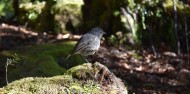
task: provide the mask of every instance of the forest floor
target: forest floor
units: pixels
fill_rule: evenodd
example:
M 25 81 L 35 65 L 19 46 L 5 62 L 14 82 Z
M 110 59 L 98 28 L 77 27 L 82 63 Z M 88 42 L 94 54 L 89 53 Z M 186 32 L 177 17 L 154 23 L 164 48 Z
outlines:
M 156 54 L 158 55 L 154 55 L 148 50 L 141 49 L 139 50 L 128 50 L 124 48 L 120 47 L 101 47 L 98 53 L 94 56 L 93 57 L 93 61 L 98 61 L 102 63 L 108 67 L 115 75 L 123 80 L 128 88 L 130 94 L 134 93 L 137 94 L 186 94 L 190 86 L 190 62 L 189 64 L 188 59 L 187 55 L 179 56 L 178 57 L 175 53 L 166 51 L 167 52 L 160 52 Z
M 189 58 L 190 55 L 186 54 L 177 55 L 176 53 L 165 50 L 159 51 L 155 56 L 149 48 L 143 48 L 136 50 L 130 50 L 124 47 L 119 46 L 115 46 L 110 47 L 105 45 L 103 45 L 95 55 L 89 57 L 90 61 L 93 62 L 97 61 L 107 66 L 117 77 L 121 78 L 126 85 L 129 91 L 129 94 L 135 93 L 136 94 L 154 94 L 152 93 L 159 94 L 183 94 L 188 92 L 190 87 L 190 63 Z M 55 36 L 51 35 L 43 34 L 39 36 L 38 34 L 30 30 L 26 29 L 22 27 L 4 24 L 0 24 L 0 51 L 5 50 L 13 49 L 15 47 L 25 46 L 30 45 L 44 43 L 53 43 L 58 41 L 67 40 L 76 40 L 80 38 L 80 36 L 67 34 L 59 35 Z

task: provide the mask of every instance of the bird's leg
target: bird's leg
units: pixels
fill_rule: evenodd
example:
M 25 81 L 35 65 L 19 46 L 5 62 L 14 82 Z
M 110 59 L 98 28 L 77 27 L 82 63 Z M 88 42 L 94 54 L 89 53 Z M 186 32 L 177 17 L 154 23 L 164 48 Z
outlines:
M 103 70 L 100 80 L 100 84 L 102 84 L 102 82 L 104 78 L 104 77 L 107 72 L 104 67 L 103 69 L 102 67 L 102 72 Z
M 87 59 L 85 57 L 85 61 L 88 63 L 89 63 Z
M 89 63 L 87 59 L 86 60 L 85 56 L 83 56 L 86 62 Z

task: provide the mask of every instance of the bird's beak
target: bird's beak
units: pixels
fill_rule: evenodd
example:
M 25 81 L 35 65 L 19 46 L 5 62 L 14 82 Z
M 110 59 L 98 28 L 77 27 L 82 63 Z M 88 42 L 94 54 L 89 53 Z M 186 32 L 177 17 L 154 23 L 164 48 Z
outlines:
M 108 34 L 105 32 L 103 32 L 103 34 Z

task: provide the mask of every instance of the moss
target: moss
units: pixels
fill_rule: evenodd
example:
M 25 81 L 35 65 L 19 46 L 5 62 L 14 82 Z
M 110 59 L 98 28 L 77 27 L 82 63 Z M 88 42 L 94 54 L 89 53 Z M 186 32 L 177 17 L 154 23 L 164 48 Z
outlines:
M 59 75 L 64 73 L 65 71 L 65 69 L 61 68 L 56 62 L 53 58 L 52 56 L 48 55 L 36 55 L 36 57 L 32 56 L 30 58 L 23 60 L 22 64 L 19 66 L 18 66 L 14 69 L 9 71 L 8 76 L 9 79 L 13 80 L 24 77 L 31 76 L 46 76 L 44 77 L 50 76 Z
M 73 94 L 74 93 L 76 94 L 93 92 L 93 94 L 102 94 L 98 85 L 98 84 L 88 82 L 85 84 L 81 84 L 81 81 L 77 80 L 78 79 L 73 79 L 72 76 L 66 75 L 62 75 L 64 76 L 58 76 L 47 78 L 38 78 L 30 77 L 15 81 L 11 83 L 3 89 L 0 89 L 4 92 L 2 93 L 11 93 L 15 94 L 19 93 L 32 94 L 34 93 L 39 94 L 50 93 L 54 93 L 58 94 L 59 93 L 64 94 L 68 93 L 68 92 Z
M 61 67 L 58 63 L 58 61 L 60 57 L 65 57 L 70 53 L 73 48 L 73 44 L 77 43 L 75 42 L 66 42 L 64 43 L 50 44 L 32 45 L 34 46 L 23 47 L 17 48 L 11 51 L 4 51 L 0 53 L 1 57 L 5 57 L 1 59 L 5 61 L 3 62 L 6 62 L 6 58 L 8 58 L 12 59 L 11 55 L 12 56 L 15 52 L 21 60 L 16 64 L 12 67 L 12 65 L 9 66 L 8 73 L 8 77 L 9 81 L 12 81 L 20 78 L 27 77 L 32 77 L 30 76 L 37 77 L 35 76 L 42 77 L 47 77 L 51 76 L 60 75 L 64 73 L 66 69 L 62 68 L 65 67 L 66 65 L 69 66 L 70 67 L 75 66 L 78 64 L 83 64 L 81 63 L 85 60 L 82 60 L 83 58 L 75 56 L 71 56 L 71 58 L 67 60 L 67 62 L 65 66 L 63 63 L 64 59 L 60 61 L 59 62 L 63 67 Z M 4 67 L 3 63 L 1 67 Z M 4 71 L 6 70 L 1 70 Z M 0 81 L 3 82 L 5 81 Z M 76 62 L 78 63 L 75 63 Z
M 74 77 L 76 77 L 80 79 L 81 78 L 86 79 L 87 76 L 89 78 L 87 79 L 92 78 L 93 78 L 93 74 L 92 76 L 91 74 L 98 72 L 98 69 L 94 67 L 95 68 L 90 68 L 93 66 L 89 66 L 89 65 L 87 62 L 86 64 L 80 65 L 72 68 L 67 71 L 66 74 L 71 75 Z M 81 72 L 78 72 L 79 71 Z
M 18 80 L 15 81 L 2 88 L 0 88 L 1 93 L 18 94 L 23 94 L 21 93 L 28 94 L 52 94 L 50 93 L 61 94 L 127 94 L 127 91 L 123 83 L 110 72 L 105 66 L 98 63 L 93 64 L 87 63 L 85 64 L 74 67 L 67 71 L 64 75 L 51 77 L 47 78 L 37 77 L 30 77 Z M 104 79 L 102 84 L 101 85 L 101 80 L 98 80 L 99 76 L 100 77 Z M 103 69 L 105 72 L 106 70 L 106 74 L 102 73 L 104 72 L 99 72 Z M 88 75 L 75 75 L 78 74 L 90 74 L 90 76 Z
M 108 68 L 101 64 L 96 62 L 97 63 L 92 64 L 90 63 L 86 63 L 82 65 L 79 65 L 68 70 L 65 74 L 68 75 L 72 75 L 73 78 L 78 79 L 84 81 L 82 82 L 83 84 L 89 81 L 94 81 L 90 83 L 99 83 L 100 85 L 101 91 L 105 94 L 127 94 L 126 88 L 123 83 L 122 83 L 120 79 L 116 78 L 116 76 L 108 70 Z
M 73 46 L 76 42 L 63 42 L 65 43 L 50 44 L 35 45 L 33 46 L 23 47 L 15 49 L 13 52 L 18 53 L 19 53 L 19 54 L 24 56 L 25 55 L 30 55 L 34 56 L 40 54 L 46 54 L 50 55 L 54 57 L 56 57 L 62 54 L 62 55 L 67 54 L 72 50 Z

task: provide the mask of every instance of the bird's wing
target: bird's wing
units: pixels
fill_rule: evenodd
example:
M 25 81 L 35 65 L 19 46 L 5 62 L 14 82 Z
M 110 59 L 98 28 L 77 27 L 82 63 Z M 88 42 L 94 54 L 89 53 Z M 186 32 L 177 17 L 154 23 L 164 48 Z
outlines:
M 82 50 L 88 46 L 88 45 L 94 41 L 96 40 L 94 39 L 98 38 L 94 36 L 88 37 L 88 35 L 83 35 L 77 43 L 72 53 L 73 54 L 74 54 Z

